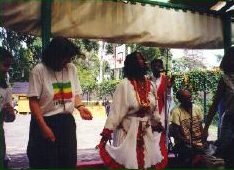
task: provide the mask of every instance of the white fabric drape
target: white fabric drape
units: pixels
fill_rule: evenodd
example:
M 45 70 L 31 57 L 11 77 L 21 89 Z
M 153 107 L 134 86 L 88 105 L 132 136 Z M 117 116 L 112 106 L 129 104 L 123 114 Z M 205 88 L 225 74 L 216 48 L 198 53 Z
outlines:
M 55 35 L 60 35 L 68 37 L 99 39 L 105 40 L 110 42 L 127 43 L 141 43 L 150 46 L 157 46 L 173 48 L 222 48 L 223 46 L 222 23 L 220 17 L 211 15 L 203 14 L 195 12 L 170 9 L 162 8 L 158 6 L 142 5 L 138 3 L 134 4 L 108 1 L 90 0 L 75 1 L 69 0 L 64 1 L 58 0 L 54 0 L 52 7 L 52 33 Z M 40 1 L 31 1 L 18 3 L 8 2 L 2 3 L 1 17 L 3 21 L 3 26 L 12 29 L 16 31 L 29 33 L 35 35 L 40 35 Z

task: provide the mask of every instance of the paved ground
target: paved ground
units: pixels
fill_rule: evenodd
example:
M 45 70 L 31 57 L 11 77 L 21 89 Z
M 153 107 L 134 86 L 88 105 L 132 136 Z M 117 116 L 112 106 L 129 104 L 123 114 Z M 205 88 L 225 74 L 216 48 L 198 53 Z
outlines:
M 10 168 L 17 169 L 23 169 L 28 168 L 28 160 L 26 154 L 26 150 L 28 139 L 29 125 L 30 119 L 30 115 L 17 115 L 15 122 L 11 123 L 5 123 L 5 129 L 7 148 L 7 152 L 11 160 L 9 163 Z M 95 147 L 98 143 L 100 139 L 100 133 L 104 125 L 106 118 L 104 114 L 100 115 L 95 115 L 93 121 L 87 121 L 81 120 L 79 116 L 75 115 L 76 122 L 77 126 L 78 150 L 78 162 L 101 161 L 97 151 Z M 216 131 L 214 128 L 211 133 L 212 135 L 208 139 L 216 139 Z
M 78 160 L 77 164 L 79 165 L 83 165 L 84 163 L 91 162 L 101 162 L 101 160 L 97 151 L 98 150 L 92 149 L 79 149 L 78 152 Z M 28 159 L 26 153 L 19 153 L 15 154 L 9 154 L 9 156 L 11 160 L 9 162 L 9 168 L 12 169 L 25 169 L 29 168 L 29 166 Z
M 30 119 L 30 115 L 17 115 L 15 122 L 11 123 L 6 123 L 4 128 L 5 128 L 6 141 L 7 145 L 7 152 L 11 160 L 9 164 L 11 168 L 28 168 L 28 160 L 26 155 L 26 151 L 28 139 L 29 125 Z M 95 147 L 98 143 L 100 139 L 100 133 L 104 125 L 106 117 L 102 116 L 101 118 L 96 117 L 91 121 L 87 121 L 81 120 L 79 116 L 77 115 L 75 116 L 77 127 L 78 152 L 78 162 L 96 160 L 100 160 L 98 153 L 95 149 Z

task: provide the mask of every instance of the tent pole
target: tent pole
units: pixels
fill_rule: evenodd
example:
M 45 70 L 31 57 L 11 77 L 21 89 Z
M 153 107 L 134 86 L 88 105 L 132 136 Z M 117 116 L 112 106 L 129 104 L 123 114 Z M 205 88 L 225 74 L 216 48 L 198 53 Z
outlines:
M 168 136 L 169 132 L 168 127 L 169 112 L 168 108 L 169 110 L 168 105 L 168 89 L 169 91 L 168 86 L 168 82 L 167 80 L 166 86 L 166 90 L 164 95 L 165 95 L 164 99 L 165 98 L 164 104 L 165 112 L 165 116 L 164 114 L 165 118 L 164 122 L 165 124 L 166 141 L 166 145 L 168 148 L 169 138 L 168 140 L 169 134 Z M 166 74 L 165 72 L 166 76 L 168 76 L 168 66 L 169 50 L 170 49 L 166 48 Z
M 231 39 L 232 35 L 231 28 L 231 17 L 230 13 L 225 13 L 223 16 L 223 26 L 224 30 L 223 28 L 224 42 L 223 40 L 224 44 L 224 52 L 225 54 L 227 50 L 232 44 Z
M 42 45 L 42 49 L 44 50 L 46 46 L 47 46 L 50 41 L 51 33 L 51 10 L 52 0 L 41 0 L 41 29 Z

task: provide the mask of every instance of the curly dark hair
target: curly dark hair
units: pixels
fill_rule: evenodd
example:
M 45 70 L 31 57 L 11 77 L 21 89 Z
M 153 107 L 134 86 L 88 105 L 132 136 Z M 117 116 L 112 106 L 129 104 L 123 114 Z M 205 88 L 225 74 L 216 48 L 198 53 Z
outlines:
M 124 77 L 126 77 L 130 79 L 131 79 L 139 78 L 147 74 L 148 67 L 146 66 L 143 68 L 141 68 L 138 62 L 137 57 L 140 56 L 145 62 L 145 58 L 142 53 L 136 51 L 126 56 L 126 58 L 124 62 L 124 70 L 123 68 L 124 73 Z
M 77 55 L 80 55 L 81 53 L 79 48 L 69 40 L 67 38 L 61 37 L 56 37 L 52 39 L 52 40 L 42 53 L 42 62 L 48 67 L 55 71 L 59 71 L 62 69 L 61 66 L 61 65 L 64 61 L 65 60 L 70 60 Z
M 151 69 L 155 63 L 160 63 L 163 67 L 163 60 L 161 59 L 153 59 L 151 62 Z
M 13 59 L 13 56 L 9 51 L 2 47 L 0 47 L 0 62 L 3 62 L 6 58 L 10 58 Z

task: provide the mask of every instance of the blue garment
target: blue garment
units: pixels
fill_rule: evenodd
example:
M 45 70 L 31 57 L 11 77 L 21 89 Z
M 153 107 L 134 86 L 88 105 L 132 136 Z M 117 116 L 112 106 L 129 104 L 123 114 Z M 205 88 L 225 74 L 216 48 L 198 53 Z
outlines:
M 217 109 L 218 115 L 218 134 L 217 135 L 219 140 L 220 134 L 221 124 L 222 120 L 222 116 L 225 110 L 224 104 L 225 106 L 224 101 L 222 98 L 221 101 L 220 101 Z

